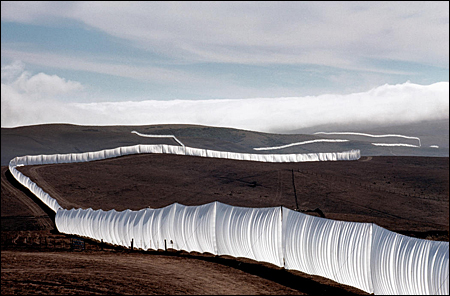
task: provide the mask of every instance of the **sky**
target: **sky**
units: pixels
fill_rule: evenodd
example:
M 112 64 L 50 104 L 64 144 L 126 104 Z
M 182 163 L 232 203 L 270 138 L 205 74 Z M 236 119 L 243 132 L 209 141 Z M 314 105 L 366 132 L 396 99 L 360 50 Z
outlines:
M 33 2 L 1 1 L 1 127 L 10 127 L 47 123 L 69 123 L 87 125 L 139 125 L 173 123 L 198 124 L 246 129 L 268 132 L 280 132 L 324 124 L 348 123 L 385 125 L 435 119 L 449 119 L 449 2 L 418 1 L 360 2 L 301 1 L 275 2 L 127 2 L 39 1 Z

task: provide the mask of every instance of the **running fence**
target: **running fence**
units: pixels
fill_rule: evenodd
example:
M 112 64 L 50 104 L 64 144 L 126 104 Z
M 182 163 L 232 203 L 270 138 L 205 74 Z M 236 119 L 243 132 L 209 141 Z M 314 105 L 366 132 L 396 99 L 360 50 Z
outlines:
M 199 206 L 186 206 L 176 203 L 163 208 L 155 209 L 146 208 L 139 211 L 109 211 L 86 209 L 63 209 L 54 199 L 28 178 L 16 170 L 17 166 L 91 161 L 139 153 L 164 153 L 254 161 L 275 162 L 287 162 L 353 160 L 361 158 L 359 150 L 335 153 L 287 154 L 253 154 L 226 152 L 167 145 L 137 145 L 93 152 L 15 157 L 8 167 L 15 178 L 56 212 L 55 224 L 61 233 L 71 234 L 103 241 L 115 245 L 130 247 L 133 240 L 133 247 L 145 250 L 163 250 L 167 248 L 186 251 L 247 258 L 272 264 L 284 268 L 321 276 L 375 294 L 410 294 L 449 295 L 449 243 L 412 238 L 389 231 L 372 223 L 362 223 L 339 221 L 302 214 L 284 207 L 254 208 L 237 207 L 215 202 Z

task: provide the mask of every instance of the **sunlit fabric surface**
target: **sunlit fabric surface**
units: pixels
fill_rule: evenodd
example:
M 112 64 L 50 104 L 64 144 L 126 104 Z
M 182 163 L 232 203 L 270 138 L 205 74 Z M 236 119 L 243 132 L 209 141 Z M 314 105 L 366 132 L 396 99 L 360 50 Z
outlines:
M 360 223 L 339 221 L 312 216 L 296 212 L 283 207 L 283 243 L 285 263 L 285 268 L 299 270 L 309 274 L 318 275 L 332 279 L 337 282 L 353 286 L 365 291 L 372 291 L 372 287 L 370 277 L 370 263 L 372 232 L 372 223 Z
M 55 222 L 60 232 L 94 239 L 115 245 L 137 248 L 144 250 L 158 250 L 171 249 L 247 258 L 273 264 L 277 266 L 329 278 L 337 282 L 356 287 L 369 293 L 380 294 L 432 294 L 449 295 L 449 243 L 417 239 L 397 234 L 371 223 L 361 223 L 338 221 L 306 215 L 283 207 L 261 208 L 236 207 L 216 202 L 198 206 L 186 206 L 176 203 L 160 209 L 147 208 L 137 211 L 126 210 L 121 212 L 86 209 L 63 209 L 56 200 L 16 169 L 17 166 L 92 161 L 139 153 L 162 153 L 266 162 L 287 162 L 353 160 L 360 159 L 360 150 L 344 152 L 299 154 L 252 154 L 227 152 L 168 145 L 137 145 L 93 152 L 15 157 L 10 161 L 9 168 L 14 178 L 27 188 L 56 213 Z
M 392 294 L 401 295 L 425 295 L 449 294 L 449 242 L 432 241 L 414 238 L 395 233 L 378 226 L 374 224 L 373 229 L 373 238 L 371 260 L 371 270 L 373 281 L 374 293 L 380 295 Z

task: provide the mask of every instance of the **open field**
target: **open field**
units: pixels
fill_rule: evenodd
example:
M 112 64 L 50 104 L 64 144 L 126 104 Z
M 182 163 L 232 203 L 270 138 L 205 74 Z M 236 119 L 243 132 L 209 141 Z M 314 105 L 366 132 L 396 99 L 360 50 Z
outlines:
M 338 284 L 328 279 L 309 275 L 296 271 L 289 271 L 265 264 L 243 259 L 239 259 L 175 252 L 133 252 L 118 249 L 88 250 L 77 252 L 68 249 L 34 248 L 27 246 L 20 246 L 18 250 L 2 249 L 2 295 L 11 294 L 83 294 L 123 294 L 142 295 L 166 294 L 243 295 L 267 294 L 306 295 L 314 294 L 319 295 L 366 295 L 368 294 L 353 287 Z
M 58 201 L 63 208 L 86 208 L 121 211 L 126 209 L 137 210 L 148 207 L 159 208 L 177 202 L 184 205 L 200 205 L 215 201 L 235 206 L 252 207 L 267 207 L 284 206 L 291 209 L 308 210 L 320 209 L 327 218 L 347 221 L 375 223 L 392 231 L 401 232 L 423 232 L 440 230 L 447 231 L 449 226 L 448 209 L 448 158 L 396 157 L 364 157 L 358 161 L 287 163 L 268 163 L 159 154 L 142 154 L 86 163 L 63 164 L 40 166 L 27 166 L 18 168 Z M 297 196 L 297 201 L 294 192 L 294 182 Z
M 149 206 L 156 208 L 178 202 L 187 205 L 198 205 L 217 200 L 234 206 L 261 207 L 283 206 L 306 211 L 319 208 L 326 218 L 363 222 L 372 222 L 391 230 L 415 237 L 448 241 L 448 190 L 448 158 L 394 157 L 364 157 L 358 161 L 275 164 L 170 155 L 135 155 L 88 163 L 23 167 L 19 169 L 53 196 L 66 208 L 78 207 L 98 209 L 136 210 Z M 2 167 L 2 294 L 110 294 L 306 294 L 366 294 L 357 289 L 335 283 L 329 280 L 248 260 L 178 252 L 135 252 L 105 246 L 104 251 L 94 242 L 86 242 L 86 250 L 82 252 L 70 251 L 70 237 L 55 233 L 51 213 L 25 190 L 12 180 L 6 167 Z M 294 193 L 294 183 L 296 188 L 297 204 Z M 314 215 L 318 212 L 307 212 Z
M 56 233 L 52 219 L 52 214 L 30 194 L 11 179 L 6 167 L 2 168 L 2 294 L 144 294 L 320 294 L 325 295 L 338 293 L 346 295 L 366 294 L 360 290 L 333 282 L 327 279 L 294 271 L 287 271 L 271 265 L 248 260 L 214 256 L 206 254 L 187 254 L 183 252 L 134 252 L 109 246 L 102 248 L 94 242 L 86 242 L 85 252 L 70 251 L 70 237 Z
M 186 205 L 197 205 L 218 201 L 234 206 L 253 207 L 266 207 L 283 206 L 317 216 L 322 215 L 329 219 L 374 223 L 392 231 L 418 238 L 449 241 L 449 157 L 387 156 L 364 156 L 358 161 L 296 163 L 264 163 L 172 155 L 142 154 L 86 163 L 22 167 L 18 168 L 52 196 L 65 208 L 77 207 L 98 209 L 137 210 L 147 207 L 160 208 L 176 202 Z M 363 291 L 319 277 L 282 269 L 272 265 L 249 260 L 215 256 L 208 254 L 189 254 L 172 250 L 143 252 L 108 246 L 87 240 L 84 252 L 70 250 L 71 237 L 58 233 L 55 228 L 54 213 L 14 180 L 5 165 L 1 167 L 1 190 L 2 294 L 253 294 L 354 294 L 365 295 Z M 218 136 L 209 142 L 200 137 L 205 128 L 198 127 L 199 136 L 191 141 L 202 142 L 205 148 L 237 147 L 243 143 L 233 144 L 223 137 Z M 49 144 L 43 140 L 39 145 L 59 149 L 56 153 L 64 151 L 56 142 Z M 104 147 L 89 148 L 90 142 L 78 150 L 94 151 Z M 141 138 L 150 144 L 154 139 Z M 226 134 L 236 131 L 223 130 Z M 251 138 L 247 134 L 244 142 Z

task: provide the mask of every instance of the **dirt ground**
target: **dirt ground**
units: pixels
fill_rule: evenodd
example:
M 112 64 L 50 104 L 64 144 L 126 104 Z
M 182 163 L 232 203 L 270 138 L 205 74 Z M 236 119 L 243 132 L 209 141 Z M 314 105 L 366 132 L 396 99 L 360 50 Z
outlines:
M 358 161 L 274 164 L 170 155 L 135 155 L 88 163 L 22 167 L 22 171 L 51 195 L 65 208 L 77 207 L 98 209 L 137 210 L 147 207 L 158 208 L 177 202 L 186 205 L 201 205 L 215 200 L 235 206 L 258 207 L 284 206 L 318 216 L 317 208 L 329 219 L 375 223 L 390 230 L 418 238 L 448 241 L 449 219 L 449 159 L 424 157 L 364 157 Z M 2 167 L 1 207 L 2 223 L 2 259 L 1 294 L 8 294 L 317 294 L 321 295 L 342 294 L 367 294 L 362 291 L 319 277 L 282 269 L 274 266 L 245 259 L 226 258 L 205 254 L 188 254 L 181 252 L 142 252 L 104 246 L 103 251 L 97 243 L 86 240 L 85 251 L 70 250 L 71 237 L 56 233 L 53 220 L 54 214 L 14 181 L 6 167 Z
M 270 207 L 281 206 L 302 211 L 320 209 L 326 218 L 348 221 L 374 223 L 395 232 L 406 232 L 449 231 L 449 158 L 413 157 L 365 157 L 357 161 L 287 163 L 269 163 L 171 155 L 142 154 L 86 163 L 64 164 L 40 166 L 28 166 L 18 168 L 57 200 L 63 208 L 87 208 L 109 210 L 114 208 L 119 211 L 127 209 L 138 210 L 148 207 L 159 208 L 177 202 L 184 205 L 200 205 L 215 201 L 235 206 L 252 207 Z
M 243 259 L 239 261 L 234 259 L 203 255 L 157 252 L 135 252 L 115 250 L 101 250 L 79 252 L 24 249 L 26 250 L 2 250 L 2 295 L 11 294 L 114 294 L 148 295 L 155 294 L 202 294 L 206 295 L 235 294 L 249 295 L 264 294 L 289 294 L 306 295 L 310 294 L 327 295 L 358 295 L 366 293 L 354 288 L 338 284 L 326 279 L 289 271 Z
M 296 290 L 271 281 L 228 266 L 193 258 L 187 259 L 180 256 L 154 255 L 135 253 L 124 253 L 120 254 L 103 251 L 77 253 L 71 252 L 60 252 L 2 251 L 2 294 L 14 294 L 17 290 L 22 294 L 35 293 L 58 294 L 260 294 L 297 294 Z

